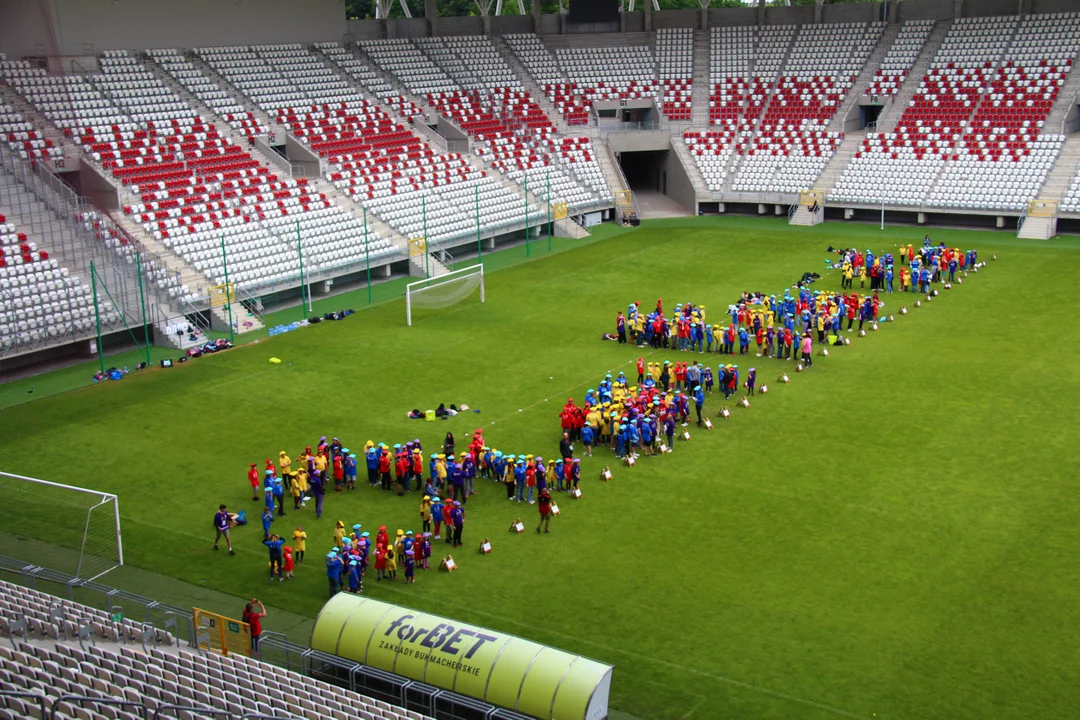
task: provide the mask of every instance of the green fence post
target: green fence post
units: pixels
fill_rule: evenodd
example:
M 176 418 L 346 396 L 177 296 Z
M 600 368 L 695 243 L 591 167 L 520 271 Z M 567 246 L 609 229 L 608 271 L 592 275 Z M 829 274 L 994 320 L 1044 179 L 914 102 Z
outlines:
M 549 254 L 552 250 L 552 225 L 551 208 L 550 185 L 550 166 L 547 170 L 546 183 L 547 209 L 548 209 L 547 222 L 547 227 L 546 229 L 548 241 L 548 246 Z
M 525 187 L 524 200 L 525 243 L 526 249 L 526 257 L 531 256 L 531 250 L 529 240 L 528 206 L 528 175 L 526 171 L 524 187 Z
M 371 283 L 370 260 L 370 247 L 368 243 L 368 234 L 367 211 L 365 206 L 363 210 L 364 234 L 366 268 L 367 290 L 369 306 L 372 302 L 372 290 Z
M 231 306 L 231 297 L 230 286 L 228 277 L 227 260 L 224 235 L 221 235 L 221 245 L 226 293 L 226 307 L 228 316 L 229 328 L 229 333 L 230 343 L 234 340 L 233 316 Z
M 97 290 L 97 278 L 95 266 L 93 261 L 90 261 L 90 267 L 95 318 L 97 341 L 97 346 L 100 364 L 100 370 L 103 376 L 105 369 L 102 342 L 102 337 L 98 295 Z
M 141 253 L 136 253 L 137 275 L 139 284 L 140 304 L 142 314 L 144 335 L 144 342 L 146 349 L 146 362 L 149 367 L 151 360 L 151 355 L 148 330 L 146 305 L 141 267 Z

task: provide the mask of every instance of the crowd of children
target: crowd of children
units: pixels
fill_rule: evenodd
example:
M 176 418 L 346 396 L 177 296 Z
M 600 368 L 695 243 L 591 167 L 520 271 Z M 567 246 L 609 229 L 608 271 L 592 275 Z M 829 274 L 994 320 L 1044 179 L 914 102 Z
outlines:
M 625 315 L 619 311 L 617 324 L 630 344 L 674 351 L 760 357 L 799 361 L 800 369 L 813 366 L 814 344 L 846 344 L 842 333 L 853 330 L 857 320 L 860 335 L 868 323 L 875 330 L 878 322 L 887 320 L 879 292 L 893 293 L 894 255 L 828 248 L 841 256 L 828 264 L 842 274 L 841 291 L 813 290 L 815 275 L 806 273 L 802 280 L 778 295 L 747 291 L 727 309 L 728 322 L 708 324 L 705 306 L 688 303 L 677 304 L 670 317 L 664 315 L 662 298 L 651 313 L 645 314 L 637 301 L 629 305 Z M 706 395 L 712 394 L 717 383 L 726 400 L 744 388 L 748 397 L 756 394 L 757 370 L 751 366 L 742 378 L 737 363 L 720 363 L 716 370 L 699 362 L 647 362 L 640 356 L 636 362 L 637 380 L 632 384 L 624 372 L 606 375 L 597 388 L 588 388 L 583 408 L 570 399 L 560 413 L 562 429 L 574 439 L 580 439 L 588 456 L 596 445 L 607 445 L 619 457 L 648 456 L 672 449 L 677 426 L 687 426 L 693 406 L 699 426 L 703 423 L 702 410 Z M 930 295 L 938 282 L 950 288 L 958 273 L 978 268 L 977 252 L 933 244 L 927 235 L 921 248 L 902 244 L 897 251 L 900 290 Z M 853 290 L 853 276 L 859 276 L 862 290 L 867 276 L 871 280 L 869 293 Z

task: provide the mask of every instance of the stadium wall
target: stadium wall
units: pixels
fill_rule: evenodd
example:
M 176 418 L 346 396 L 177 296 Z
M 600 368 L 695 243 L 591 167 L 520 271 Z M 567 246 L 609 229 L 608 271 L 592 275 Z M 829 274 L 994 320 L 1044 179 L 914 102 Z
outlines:
M 108 49 L 134 49 L 298 42 L 305 43 L 339 39 L 345 30 L 341 0 L 246 0 L 242 2 L 223 2 L 219 0 L 65 0 L 4 0 L 0 5 L 0 50 L 15 58 L 35 54 L 37 46 L 44 46 L 48 55 L 79 56 L 94 55 Z

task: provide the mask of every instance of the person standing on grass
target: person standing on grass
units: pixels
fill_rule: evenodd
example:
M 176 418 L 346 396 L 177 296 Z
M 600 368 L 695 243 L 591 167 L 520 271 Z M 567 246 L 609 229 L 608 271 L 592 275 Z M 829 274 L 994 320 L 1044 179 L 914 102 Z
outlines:
M 262 543 L 268 547 L 269 555 L 270 580 L 272 583 L 276 574 L 280 583 L 284 580 L 282 562 L 283 561 L 282 550 L 285 541 L 278 535 L 272 534 Z
M 319 471 L 315 471 L 311 476 L 311 491 L 316 503 L 316 519 L 322 518 L 323 503 L 325 494 L 324 479 Z
M 302 526 L 297 526 L 297 527 L 292 536 L 293 540 L 293 545 L 295 553 L 296 562 L 303 562 L 306 549 L 306 543 L 307 535 Z
M 619 344 L 626 344 L 627 342 L 626 320 L 621 311 L 617 313 L 616 325 L 617 335 Z
M 699 362 L 696 361 L 686 369 L 686 384 L 689 389 L 701 384 L 702 376 L 702 370 Z
M 268 539 L 270 535 L 270 529 L 274 517 L 271 508 L 264 508 L 264 512 L 261 518 L 264 535 L 264 541 Z M 266 493 L 270 496 L 269 489 Z
M 248 480 L 253 492 L 253 502 L 258 502 L 259 474 L 255 463 L 251 463 L 248 473 Z
M 812 357 L 813 339 L 810 333 L 808 332 L 804 334 L 801 342 L 804 367 L 810 367 L 812 364 Z
M 465 514 L 460 501 L 454 501 L 453 508 L 450 513 L 450 517 L 453 527 L 453 547 L 456 548 L 462 545 L 462 541 L 463 527 L 465 518 Z
M 216 533 L 213 547 L 215 551 L 219 549 L 219 542 L 222 537 L 225 538 L 230 555 L 236 554 L 231 544 L 230 532 L 231 522 L 226 504 L 221 504 L 218 511 L 214 517 L 214 525 Z
M 703 425 L 702 411 L 705 400 L 704 392 L 700 384 L 696 384 L 693 388 L 695 407 L 697 418 L 697 424 L 699 427 Z
M 326 555 L 326 571 L 329 587 L 329 595 L 331 598 L 339 591 L 339 581 L 342 565 L 342 561 L 337 552 L 332 551 Z
M 261 634 L 261 621 L 267 614 L 263 603 L 256 598 L 252 598 L 250 602 L 246 604 L 245 609 L 242 614 L 242 621 L 249 625 L 251 647 L 253 656 L 257 658 L 258 646 L 258 641 Z M 258 605 L 258 610 L 254 609 Z
M 535 531 L 540 535 L 542 526 L 544 529 L 543 533 L 549 533 L 550 529 L 551 507 L 552 503 L 549 491 L 545 488 L 540 493 L 538 499 L 538 506 L 540 517 L 540 521 Z
M 567 458 L 573 457 L 573 446 L 570 441 L 569 437 L 567 433 L 564 433 L 560 442 L 560 457 Z

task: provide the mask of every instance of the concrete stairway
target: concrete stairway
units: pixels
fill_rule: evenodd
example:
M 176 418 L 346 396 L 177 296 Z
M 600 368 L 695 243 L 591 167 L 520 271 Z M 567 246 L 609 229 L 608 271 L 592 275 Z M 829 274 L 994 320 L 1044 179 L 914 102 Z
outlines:
M 789 225 L 810 226 L 820 224 L 824 219 L 824 215 L 823 208 L 819 208 L 816 212 L 811 213 L 809 207 L 800 204 L 794 213 L 789 217 Z
M 847 166 L 865 138 L 865 131 L 856 131 L 846 135 L 844 139 L 813 185 L 814 188 L 823 190 L 827 197 L 834 187 L 837 180 Z
M 624 175 L 617 166 L 609 144 L 603 138 L 594 138 L 593 142 L 597 150 L 595 154 L 606 181 L 613 195 L 620 191 L 625 191 L 630 189 L 624 179 Z
M 1044 131 L 1052 133 L 1059 133 L 1068 114 L 1076 103 L 1078 94 L 1080 94 L 1080 72 L 1077 72 L 1075 62 L 1067 77 L 1065 84 L 1060 90 L 1054 105 L 1044 125 Z
M 944 20 L 936 23 L 898 93 L 894 95 L 890 104 L 878 119 L 877 124 L 878 132 L 893 132 L 897 124 L 926 74 L 933 60 L 941 46 L 952 25 L 952 20 Z
M 1080 135 L 1074 134 L 1066 139 L 1056 160 L 1041 189 L 1036 195 L 1037 199 L 1062 201 L 1067 190 L 1080 165 Z
M 694 38 L 692 104 L 692 126 L 703 129 L 709 126 L 709 102 L 712 92 L 710 81 L 710 56 L 709 31 L 694 30 Z
M 1055 236 L 1057 232 L 1057 217 L 1035 217 L 1027 216 L 1024 220 L 1017 232 L 1017 237 L 1024 239 L 1049 239 Z
M 877 44 L 842 102 L 838 111 L 831 120 L 827 130 L 838 132 L 843 130 L 845 120 L 852 109 L 863 95 L 865 89 L 871 82 L 880 64 L 888 52 L 900 31 L 900 24 L 887 25 Z
M 572 134 L 572 130 L 556 107 L 547 97 L 543 89 L 537 84 L 535 80 L 506 43 L 503 38 L 499 37 L 492 40 L 496 48 L 507 63 L 517 76 L 523 87 L 537 104 L 548 116 L 560 134 Z

